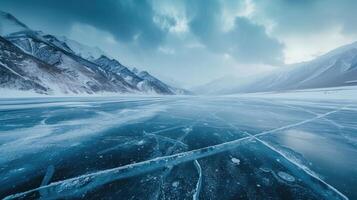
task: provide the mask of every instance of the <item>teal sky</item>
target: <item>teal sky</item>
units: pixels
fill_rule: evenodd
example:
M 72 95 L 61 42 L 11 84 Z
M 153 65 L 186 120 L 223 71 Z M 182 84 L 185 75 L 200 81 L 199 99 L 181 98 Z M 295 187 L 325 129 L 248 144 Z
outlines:
M 337 47 L 357 40 L 357 1 L 351 0 L 244 0 L 237 1 L 224 0 L 142 0 L 138 1 L 128 0 L 15 0 L 0 0 L 0 9 L 9 12 L 32 28 L 53 34 L 65 36 L 91 46 L 97 46 L 127 66 L 147 70 L 168 82 L 175 82 L 179 85 L 187 88 L 199 85 L 224 76 L 231 75 L 242 78 L 267 71 L 293 63 L 309 60 Z

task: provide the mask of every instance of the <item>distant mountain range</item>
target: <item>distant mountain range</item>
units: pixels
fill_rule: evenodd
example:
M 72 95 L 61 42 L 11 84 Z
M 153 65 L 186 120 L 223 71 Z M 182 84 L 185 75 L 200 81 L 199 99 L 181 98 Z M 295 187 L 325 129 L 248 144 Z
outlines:
M 189 91 L 168 85 L 152 75 L 145 71 L 140 71 L 135 68 L 130 69 L 122 64 L 117 60 L 112 58 L 97 47 L 90 47 L 62 36 L 56 36 L 33 30 L 10 14 L 0 11 L 0 88 L 25 91 L 33 91 L 37 93 L 49 95 L 61 94 L 86 94 L 115 93 L 156 94 L 172 95 L 177 94 L 190 94 Z M 336 49 L 311 61 L 286 66 L 269 74 L 242 81 L 243 80 L 232 77 L 224 77 L 202 86 L 192 89 L 197 94 L 227 94 L 253 92 L 280 91 L 303 89 L 333 87 L 357 85 L 357 42 Z
M 258 77 L 253 77 L 250 81 L 248 77 L 243 80 L 229 76 L 221 78 L 199 87 L 193 89 L 194 93 L 213 94 L 226 94 L 243 93 L 258 92 L 281 91 L 318 88 L 335 87 L 357 85 L 357 42 L 340 47 L 311 61 L 285 66 L 271 73 Z
M 0 11 L 0 88 L 28 91 L 33 91 L 37 93 L 50 95 L 55 94 L 94 94 L 107 92 L 114 93 L 166 94 L 164 95 L 183 94 L 189 94 L 190 92 L 186 90 L 170 86 L 161 81 L 145 71 L 131 70 L 96 47 L 89 47 L 78 42 L 64 37 L 60 37 L 33 30 L 10 14 Z

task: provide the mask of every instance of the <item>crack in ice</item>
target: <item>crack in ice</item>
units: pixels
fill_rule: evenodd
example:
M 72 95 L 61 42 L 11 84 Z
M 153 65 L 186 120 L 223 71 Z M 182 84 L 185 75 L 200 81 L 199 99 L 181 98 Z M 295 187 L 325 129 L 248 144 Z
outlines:
M 287 125 L 289 126 L 284 126 L 273 130 L 271 131 L 266 131 L 259 134 L 253 135 L 247 132 L 244 133 L 248 135 L 261 143 L 287 160 L 298 168 L 302 170 L 310 176 L 322 183 L 330 189 L 336 193 L 344 199 L 348 199 L 348 198 L 334 187 L 318 177 L 314 174 L 311 170 L 304 166 L 302 166 L 298 163 L 284 154 L 284 153 L 279 150 L 266 142 L 258 138 L 258 136 L 260 136 L 264 135 L 268 133 L 275 133 L 275 132 L 280 130 L 285 129 L 288 127 L 295 127 L 295 126 Z M 315 119 L 309 119 L 295 124 L 298 124 L 296 126 L 301 125 L 304 121 L 305 123 L 313 121 L 320 118 L 323 118 L 329 115 L 337 112 L 349 106 L 345 106 L 336 110 L 328 112 L 324 114 L 316 114 Z M 214 114 L 212 114 L 214 117 L 230 126 L 235 129 L 239 131 L 240 129 L 234 125 L 225 121 L 225 120 L 221 118 Z
M 317 116 L 322 115 L 319 113 L 317 113 L 308 109 L 303 108 L 295 106 L 289 105 L 288 104 L 279 102 L 279 104 L 277 103 L 272 103 L 271 101 L 259 100 L 262 102 L 271 104 L 279 106 L 283 106 L 289 108 L 291 108 L 297 111 L 301 111 Z M 321 117 L 321 119 L 337 127 L 338 128 L 343 128 L 346 127 L 338 123 L 333 120 L 323 117 Z M 336 109 L 336 107 L 333 107 L 333 109 Z M 348 109 L 346 106 L 344 109 Z M 350 104 L 349 106 L 351 106 Z
M 331 119 L 327 118 L 324 116 L 322 116 L 321 119 L 334 126 L 338 129 L 338 134 L 349 143 L 352 141 L 346 136 L 346 135 L 342 133 L 341 129 L 346 128 L 346 126 L 342 125 Z M 314 112 L 310 110 L 299 107 L 288 105 L 284 103 L 279 104 L 275 103 L 268 102 L 263 100 L 261 100 L 262 102 L 269 103 L 276 105 L 280 105 L 297 110 L 299 110 L 307 113 L 312 114 L 316 116 L 321 116 L 321 114 L 319 113 Z M 349 105 L 345 107 L 344 110 L 350 110 L 350 108 L 349 107 L 353 105 Z M 350 127 L 349 128 L 355 129 L 357 128 Z M 355 145 L 353 142 L 352 145 Z
M 346 108 L 347 106 L 328 112 L 319 116 L 316 116 L 312 118 L 288 125 L 256 134 L 254 137 L 250 136 L 245 137 L 235 140 L 190 151 L 178 153 L 173 155 L 159 157 L 145 161 L 109 169 L 96 172 L 60 181 L 54 182 L 48 185 L 37 188 L 24 192 L 11 195 L 6 197 L 6 200 L 18 198 L 36 192 L 44 190 L 48 191 L 47 198 L 61 198 L 76 197 L 89 190 L 113 181 L 135 176 L 169 166 L 174 166 L 186 162 L 192 161 L 221 153 L 236 148 L 240 145 L 244 144 L 257 137 L 282 130 L 298 126 L 332 114 Z M 344 199 L 348 199 L 347 197 L 335 189 L 334 191 Z M 334 187 L 330 186 L 331 190 Z
M 198 172 L 198 178 L 196 186 L 195 193 L 193 195 L 193 200 L 197 200 L 199 199 L 199 195 L 201 190 L 202 180 L 202 169 L 198 161 L 196 159 L 194 162 L 196 168 Z
M 150 132 L 146 132 L 146 134 L 155 134 L 164 132 L 177 129 L 180 128 L 186 127 L 183 125 L 179 125 L 181 126 L 176 126 L 164 129 L 163 129 L 156 131 Z

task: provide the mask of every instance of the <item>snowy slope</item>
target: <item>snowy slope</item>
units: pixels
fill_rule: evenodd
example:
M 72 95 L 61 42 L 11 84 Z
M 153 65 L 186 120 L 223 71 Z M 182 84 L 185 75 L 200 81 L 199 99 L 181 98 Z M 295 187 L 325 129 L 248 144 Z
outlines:
M 43 83 L 37 76 L 29 76 L 27 72 L 38 70 L 42 67 L 46 72 L 47 66 L 39 61 L 25 54 L 19 49 L 4 39 L 5 38 L 0 37 L 0 88 L 6 88 L 20 90 L 32 90 L 36 92 L 41 94 L 45 94 L 51 92 L 50 88 Z M 48 72 L 49 78 L 53 74 Z
M 54 85 L 61 87 L 60 91 L 66 93 L 89 93 L 89 94 L 103 91 L 108 92 L 129 92 L 136 89 L 127 84 L 120 76 L 113 75 L 111 80 L 108 79 L 106 74 L 102 71 L 94 64 L 72 53 L 67 49 L 60 48 L 63 46 L 57 43 L 53 44 L 48 41 L 47 35 L 43 36 L 36 32 L 28 31 L 9 34 L 6 38 L 25 52 L 39 59 L 44 62 L 57 68 L 62 71 L 62 75 L 67 77 L 72 82 L 58 82 Z
M 124 78 L 125 81 L 134 86 L 136 86 L 142 79 L 123 65 L 118 61 L 114 59 L 111 59 L 106 56 L 102 55 L 97 59 L 93 61 L 95 63 L 101 68 L 105 71 L 109 73 L 110 72 L 118 75 Z
M 146 71 L 142 71 L 137 73 L 138 76 L 143 79 L 138 85 L 138 86 L 141 90 L 150 91 L 148 92 L 163 91 L 173 94 L 175 92 L 171 90 L 169 86 L 157 79 L 151 75 L 147 72 Z
M 286 66 L 280 69 L 261 77 L 252 78 L 253 81 L 247 81 L 241 84 L 232 83 L 229 87 L 224 87 L 220 90 L 215 92 L 221 94 L 228 94 L 250 92 L 278 91 L 289 90 L 334 87 L 356 85 L 357 83 L 357 42 L 338 48 L 309 62 L 300 63 Z
M 136 87 L 141 91 L 148 93 L 169 94 L 187 94 L 179 90 L 173 90 L 173 87 L 171 87 L 151 75 L 147 72 L 140 72 L 134 67 L 133 71 L 129 69 L 116 60 L 115 59 L 111 59 L 105 56 L 102 56 L 93 62 L 97 64 L 104 70 L 108 72 L 112 72 L 117 74 L 122 77 L 130 84 Z
M 77 55 L 81 57 L 90 61 L 93 61 L 99 58 L 103 55 L 107 57 L 111 57 L 108 55 L 103 51 L 97 47 L 93 47 L 86 45 L 80 43 L 76 41 L 63 36 L 57 36 L 57 38 L 67 44 L 70 49 Z
M 167 94 L 176 94 L 171 90 L 160 87 L 157 83 L 162 83 L 161 81 L 151 82 L 143 79 L 117 61 L 106 56 L 104 52 L 97 48 L 88 47 L 77 42 L 63 37 L 58 37 L 44 33 L 40 31 L 34 31 L 30 29 L 11 15 L 6 13 L 1 13 L 1 22 L 2 28 L 6 30 L 1 32 L 3 42 L 1 48 L 3 49 L 6 42 L 10 42 L 18 47 L 16 51 L 22 54 L 27 54 L 58 71 L 57 77 L 61 77 L 58 79 L 53 79 L 39 69 L 24 75 L 25 79 L 28 76 L 35 77 L 41 74 L 40 82 L 35 82 L 44 87 L 40 93 L 50 94 L 54 93 L 73 94 L 79 94 L 83 93 L 90 94 L 106 92 L 123 93 L 144 93 Z M 1 80 L 5 83 L 1 87 L 12 88 L 19 88 L 11 83 L 6 81 L 7 79 L 1 76 Z M 39 93 L 39 87 L 18 87 L 28 90 L 33 90 Z M 8 57 L 8 62 L 13 62 L 14 66 L 17 59 Z M 20 65 L 16 65 L 18 68 L 25 67 L 26 63 L 21 63 Z M 148 87 L 142 87 L 143 84 Z
M 156 91 L 158 90 L 162 90 L 168 92 L 168 93 L 177 94 L 183 95 L 192 94 L 191 92 L 184 89 L 174 87 L 170 86 L 156 78 L 146 71 L 141 71 L 135 70 L 137 75 L 144 80 L 138 87 L 143 89 Z
M 130 87 L 123 81 L 124 84 L 107 81 L 105 77 L 95 73 L 89 69 L 85 68 L 81 65 L 74 61 L 69 57 L 60 54 L 61 62 L 57 64 L 51 65 L 44 61 L 23 52 L 22 50 L 3 38 L 1 38 L 0 49 L 0 64 L 1 68 L 0 81 L 0 88 L 6 88 L 24 90 L 31 90 L 43 94 L 93 94 L 99 92 L 129 92 Z M 121 80 L 119 76 L 117 80 Z

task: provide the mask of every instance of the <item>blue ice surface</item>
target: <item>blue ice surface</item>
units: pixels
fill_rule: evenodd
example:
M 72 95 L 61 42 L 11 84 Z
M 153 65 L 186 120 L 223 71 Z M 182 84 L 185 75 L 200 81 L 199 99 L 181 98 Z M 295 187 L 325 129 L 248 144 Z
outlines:
M 149 97 L 43 98 L 0 99 L 0 198 L 51 199 L 104 199 L 118 197 L 125 199 L 261 199 L 271 198 L 292 199 L 357 199 L 357 193 L 354 187 L 357 183 L 357 143 L 356 130 L 357 106 L 356 102 L 334 101 L 297 101 L 227 97 Z

